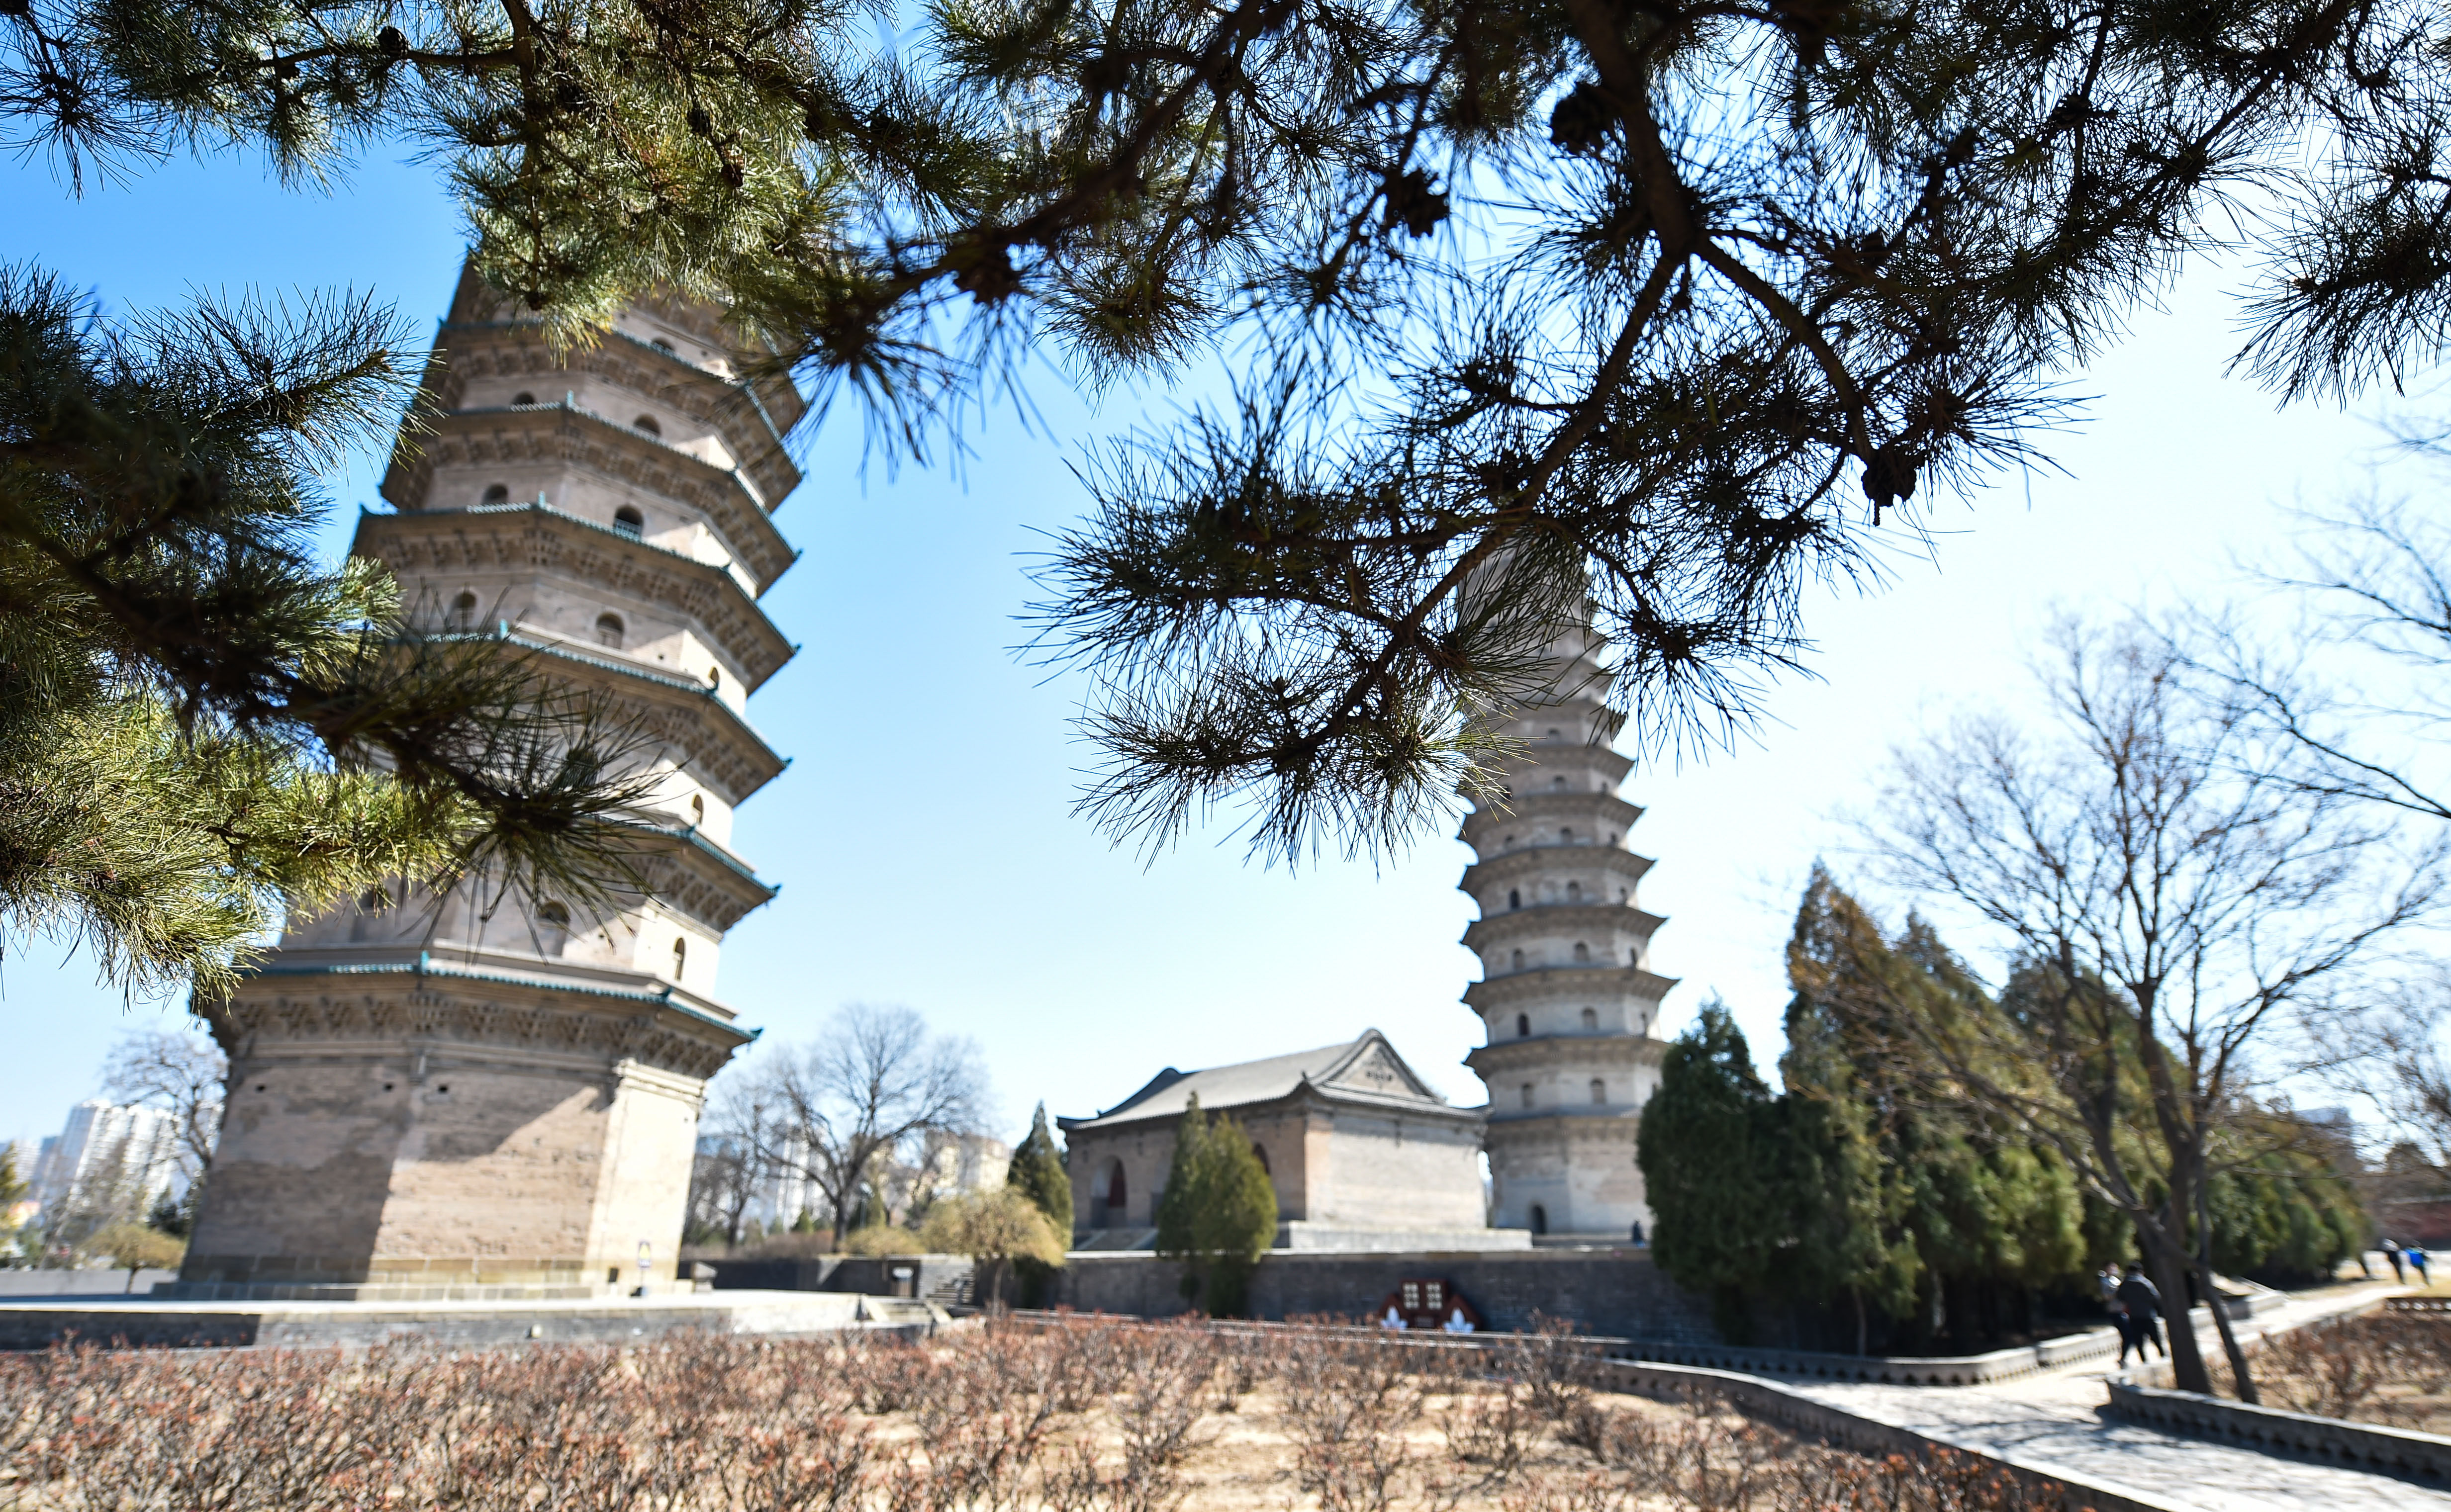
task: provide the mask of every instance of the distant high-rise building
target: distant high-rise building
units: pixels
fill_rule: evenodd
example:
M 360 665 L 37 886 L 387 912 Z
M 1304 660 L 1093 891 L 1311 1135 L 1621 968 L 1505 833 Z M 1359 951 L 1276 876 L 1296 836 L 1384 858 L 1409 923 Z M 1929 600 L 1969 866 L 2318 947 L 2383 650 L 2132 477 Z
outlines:
M 185 1182 L 178 1119 L 167 1111 L 143 1105 L 119 1105 L 98 1098 L 79 1103 L 71 1111 L 60 1134 L 44 1139 L 29 1180 L 29 1194 L 45 1219 L 52 1221 L 81 1212 L 95 1216 L 139 1215 L 163 1194 Z

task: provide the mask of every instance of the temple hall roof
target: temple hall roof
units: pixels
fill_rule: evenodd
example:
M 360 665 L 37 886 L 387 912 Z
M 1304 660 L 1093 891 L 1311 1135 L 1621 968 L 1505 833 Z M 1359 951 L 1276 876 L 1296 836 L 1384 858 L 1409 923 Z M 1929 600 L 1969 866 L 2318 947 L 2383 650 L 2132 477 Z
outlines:
M 1058 1118 L 1059 1126 L 1071 1133 L 1180 1115 L 1196 1095 L 1205 1112 L 1213 1112 L 1277 1101 L 1307 1089 L 1338 1100 L 1358 1100 L 1387 1108 L 1416 1108 L 1426 1114 L 1460 1114 L 1422 1081 L 1380 1033 L 1372 1028 L 1352 1041 L 1238 1064 L 1184 1072 L 1168 1066 L 1123 1102 L 1090 1118 Z

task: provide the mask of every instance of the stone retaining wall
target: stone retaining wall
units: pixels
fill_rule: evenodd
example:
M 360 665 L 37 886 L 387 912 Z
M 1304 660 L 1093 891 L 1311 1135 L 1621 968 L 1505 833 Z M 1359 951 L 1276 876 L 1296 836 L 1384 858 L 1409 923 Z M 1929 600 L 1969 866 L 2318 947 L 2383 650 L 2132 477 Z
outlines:
M 2037 1344 L 1964 1357 L 1912 1357 L 1864 1356 L 1706 1345 L 1637 1342 L 1624 1352 L 1637 1359 L 1746 1372 L 1823 1380 L 1925 1386 L 1971 1386 L 2015 1379 L 2046 1369 L 2117 1355 L 2118 1335 L 2106 1328 L 2069 1335 Z
M 1997 1465 L 2030 1489 L 2053 1489 L 2069 1512 L 2186 1512 L 2174 1503 L 2131 1487 L 2066 1474 L 2047 1465 L 2024 1464 L 1962 1444 L 1860 1416 L 1754 1376 L 1719 1370 L 1657 1363 L 1610 1360 L 1599 1367 L 1604 1383 L 1621 1390 L 1655 1396 L 1677 1396 L 1698 1391 L 1720 1395 L 1744 1415 L 1779 1425 L 1803 1438 L 1859 1452 L 1925 1456 L 1944 1452 Z
M 2362 1469 L 2431 1480 L 2451 1476 L 2451 1438 L 2259 1406 L 2199 1394 L 2139 1385 L 2114 1378 L 2108 1382 L 2110 1400 L 2105 1410 L 2167 1430 L 2225 1440 L 2263 1450 L 2305 1454 Z
M 0 1350 L 38 1349 L 73 1342 L 109 1347 L 356 1347 L 412 1340 L 444 1347 L 483 1347 L 536 1342 L 631 1342 L 684 1332 L 791 1336 L 848 1330 L 889 1331 L 904 1337 L 928 1337 L 944 1320 L 923 1303 L 856 1296 L 743 1292 L 721 1302 L 613 1302 L 593 1306 L 432 1305 L 417 1307 L 316 1304 L 207 1305 L 141 1302 L 121 1306 L 0 1304 Z
M 947 1300 L 942 1294 L 966 1289 L 974 1268 L 971 1257 L 947 1254 L 918 1254 L 882 1257 L 832 1255 L 762 1259 L 719 1258 L 711 1262 L 715 1291 L 749 1289 L 858 1293 L 873 1296 L 908 1296 Z M 908 1279 L 894 1275 L 897 1269 L 913 1272 Z
M 1461 1292 L 1492 1329 L 1528 1330 L 1536 1315 L 1571 1320 L 1580 1332 L 1704 1345 L 1716 1339 L 1706 1300 L 1678 1289 L 1657 1270 L 1646 1251 L 1631 1250 L 1367 1253 L 1270 1253 L 1252 1276 L 1248 1301 L 1252 1316 L 1263 1319 L 1326 1315 L 1357 1318 L 1371 1314 L 1402 1279 L 1441 1279 Z M 1186 1311 L 1179 1265 L 1147 1254 L 1075 1252 L 1052 1278 L 1045 1301 L 1049 1307 L 1145 1317 L 1168 1317 Z

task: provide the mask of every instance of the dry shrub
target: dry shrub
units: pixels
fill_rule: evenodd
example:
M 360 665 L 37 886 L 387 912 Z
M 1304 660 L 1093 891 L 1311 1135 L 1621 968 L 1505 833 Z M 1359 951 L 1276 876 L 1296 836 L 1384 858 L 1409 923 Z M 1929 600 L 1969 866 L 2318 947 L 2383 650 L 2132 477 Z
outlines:
M 2451 1322 L 2439 1315 L 2384 1311 L 2361 1316 L 2339 1318 L 2265 1337 L 2248 1346 L 2250 1366 L 2265 1405 L 2314 1415 L 2439 1432 L 2451 1427 Z M 2235 1380 L 2225 1358 L 2211 1362 L 2214 1388 L 2220 1394 L 2236 1395 Z
M 1534 1314 L 1534 1331 L 1509 1337 L 1497 1350 L 1499 1371 L 1524 1390 L 1529 1409 L 1546 1423 L 1567 1425 L 1589 1397 L 1592 1364 L 1589 1344 L 1574 1335 L 1572 1323 Z
M 1382 1512 L 1393 1498 L 1396 1479 L 1411 1456 L 1403 1433 L 1422 1413 L 1425 1395 L 1419 1374 L 1425 1356 L 1400 1345 L 1374 1339 L 1317 1333 L 1287 1353 L 1281 1375 L 1287 1429 L 1296 1448 L 1295 1474 L 1301 1489 L 1319 1498 L 1321 1512 Z
M 1484 1349 L 1318 1327 L 1284 1329 L 1079 1321 L 1048 1328 L 1003 1322 L 917 1346 L 865 1334 L 790 1340 L 687 1336 L 630 1347 L 560 1345 L 460 1352 L 406 1345 L 363 1351 L 57 1351 L 0 1358 L 0 1512 L 1179 1512 L 1193 1495 L 1214 1412 L 1242 1412 L 1236 1454 L 1264 1456 L 1301 1512 L 2005 1512 L 2045 1505 L 1975 1460 L 1871 1460 L 1810 1446 L 1745 1423 L 1707 1398 L 1677 1411 L 1593 1391 L 1581 1346 L 1557 1328 Z M 2412 1362 L 2433 1332 L 2399 1346 Z
M 1113 1400 L 1124 1440 L 1127 1469 L 1133 1472 L 1178 1465 L 1193 1446 L 1192 1432 L 1208 1403 L 1206 1388 L 1216 1369 L 1217 1359 L 1210 1334 L 1194 1325 L 1177 1324 L 1142 1334 L 1137 1363 L 1125 1388 Z

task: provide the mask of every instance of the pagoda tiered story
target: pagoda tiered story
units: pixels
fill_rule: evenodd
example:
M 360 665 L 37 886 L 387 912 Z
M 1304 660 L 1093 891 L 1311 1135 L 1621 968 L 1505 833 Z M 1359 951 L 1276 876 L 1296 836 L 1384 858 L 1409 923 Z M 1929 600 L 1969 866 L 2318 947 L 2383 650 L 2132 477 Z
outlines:
M 1639 908 L 1638 883 L 1654 863 L 1627 848 L 1627 834 L 1642 811 L 1617 795 L 1633 764 L 1610 746 L 1621 720 L 1605 703 L 1612 676 L 1598 660 L 1606 643 L 1580 628 L 1551 643 L 1537 691 L 1520 702 L 1497 727 L 1523 742 L 1522 752 L 1504 761 L 1508 792 L 1502 800 L 1476 803 L 1460 834 L 1477 857 L 1459 884 L 1480 907 L 1461 941 L 1480 958 L 1483 975 L 1463 997 L 1483 1021 L 1486 1040 L 1466 1058 L 1488 1091 L 1486 1145 L 1493 1184 L 1493 1226 L 1524 1229 L 1548 1242 L 1623 1243 L 1641 1240 L 1651 1220 L 1635 1152 L 1640 1111 L 1657 1086 L 1665 1044 L 1653 1034 L 1664 996 L 1676 983 L 1648 970 L 1651 937 L 1664 921 Z
M 637 815 L 649 894 L 592 914 L 577 901 L 462 888 L 443 898 L 373 895 L 318 918 L 292 920 L 275 955 L 236 992 L 228 1010 L 240 1031 L 224 1129 L 176 1294 L 191 1297 L 453 1298 L 606 1295 L 673 1281 L 704 1084 L 751 1036 L 713 995 L 725 931 L 774 895 L 734 849 L 734 811 L 786 765 L 746 722 L 745 700 L 793 654 L 757 598 L 794 560 L 769 514 L 801 477 L 783 444 L 804 403 L 787 379 L 739 376 L 735 337 L 715 309 L 674 300 L 639 304 L 595 344 L 557 354 L 536 322 L 469 275 L 463 274 L 424 378 L 433 429 L 398 451 L 381 490 L 396 511 L 363 515 L 352 550 L 390 567 L 415 617 L 444 632 L 494 639 L 562 685 L 597 697 L 646 742 L 631 758 L 656 780 Z

